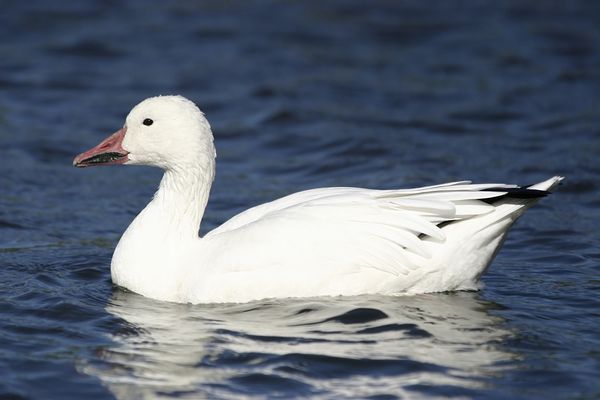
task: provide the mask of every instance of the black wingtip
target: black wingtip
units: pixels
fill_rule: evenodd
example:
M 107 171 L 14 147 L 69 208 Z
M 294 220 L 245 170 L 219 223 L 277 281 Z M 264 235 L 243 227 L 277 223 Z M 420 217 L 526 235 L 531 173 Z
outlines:
M 500 191 L 505 192 L 497 197 L 482 200 L 490 204 L 494 203 L 499 200 L 508 198 L 515 199 L 532 199 L 539 198 L 547 196 L 550 192 L 544 190 L 532 189 L 528 187 L 504 188 L 495 188 L 485 189 L 485 191 Z

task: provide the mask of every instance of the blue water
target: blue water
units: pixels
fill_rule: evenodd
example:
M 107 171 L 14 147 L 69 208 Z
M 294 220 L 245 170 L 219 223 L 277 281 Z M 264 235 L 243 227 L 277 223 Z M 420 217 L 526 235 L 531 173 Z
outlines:
M 373 398 L 591 399 L 600 397 L 600 183 L 600 4 L 594 1 L 544 2 L 390 2 L 339 1 L 317 2 L 240 1 L 5 1 L 0 19 L 0 397 L 45 399 L 164 398 Z M 408 187 L 465 179 L 529 184 L 559 173 L 568 177 L 564 184 L 520 220 L 483 280 L 482 291 L 395 298 L 379 296 L 260 301 L 237 305 L 181 305 L 153 301 L 110 285 L 109 262 L 119 235 L 151 197 L 161 172 L 143 167 L 72 169 L 71 158 L 120 127 L 129 108 L 147 96 L 176 93 L 185 95 L 199 104 L 213 125 L 218 153 L 217 176 L 202 230 L 206 232 L 246 208 L 303 189 L 333 185 L 381 188 Z

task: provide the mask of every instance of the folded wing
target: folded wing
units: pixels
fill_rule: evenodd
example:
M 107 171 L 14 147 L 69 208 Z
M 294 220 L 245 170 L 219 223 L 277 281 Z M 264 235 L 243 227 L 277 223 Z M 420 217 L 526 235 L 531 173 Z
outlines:
M 248 244 L 248 257 L 264 263 L 275 264 L 279 254 L 298 258 L 298 265 L 315 264 L 328 264 L 327 268 L 346 269 L 351 272 L 361 268 L 374 269 L 396 275 L 405 275 L 425 264 L 432 256 L 432 242 L 443 245 L 445 236 L 440 224 L 466 219 L 492 212 L 494 208 L 488 200 L 502 196 L 516 186 L 499 184 L 471 184 L 467 182 L 457 182 L 406 190 L 376 190 L 353 188 L 335 188 L 315 189 L 297 193 L 250 209 L 236 216 L 205 236 L 216 240 L 220 234 L 228 232 L 227 239 Z M 267 255 L 259 254 L 261 246 L 270 248 Z M 241 263 L 251 268 L 252 262 Z

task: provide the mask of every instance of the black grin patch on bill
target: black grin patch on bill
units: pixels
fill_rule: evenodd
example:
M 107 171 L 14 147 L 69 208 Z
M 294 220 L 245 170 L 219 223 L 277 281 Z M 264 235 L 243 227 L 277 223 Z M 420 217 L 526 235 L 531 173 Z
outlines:
M 78 163 L 81 164 L 85 164 L 89 165 L 98 164 L 109 163 L 123 158 L 127 155 L 116 152 L 105 152 L 107 153 L 102 153 L 83 160 Z

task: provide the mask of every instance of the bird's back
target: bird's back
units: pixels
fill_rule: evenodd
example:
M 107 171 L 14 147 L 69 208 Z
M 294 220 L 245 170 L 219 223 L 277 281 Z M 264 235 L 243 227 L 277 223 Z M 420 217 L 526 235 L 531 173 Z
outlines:
M 560 178 L 552 178 L 528 195 L 522 194 L 531 189 L 518 188 L 513 185 L 456 183 L 406 190 L 375 190 L 352 188 L 327 188 L 300 192 L 246 211 L 205 236 L 203 247 L 205 266 L 195 270 L 196 276 L 190 277 L 187 294 L 192 302 L 229 301 L 236 302 L 268 297 L 297 297 L 333 295 L 420 293 L 473 288 L 500 246 L 510 225 L 547 189 L 559 182 Z

